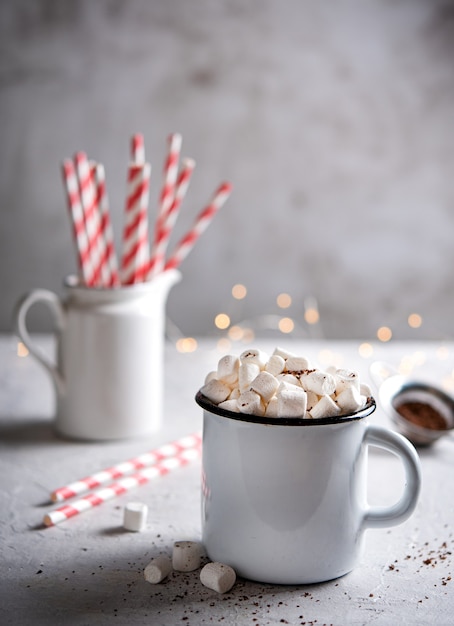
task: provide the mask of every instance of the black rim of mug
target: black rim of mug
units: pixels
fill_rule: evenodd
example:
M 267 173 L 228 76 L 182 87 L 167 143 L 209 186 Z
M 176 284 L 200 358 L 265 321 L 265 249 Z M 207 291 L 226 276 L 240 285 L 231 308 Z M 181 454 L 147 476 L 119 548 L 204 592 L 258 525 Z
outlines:
M 279 418 L 266 417 L 242 413 L 238 413 L 224 409 L 211 402 L 211 401 L 198 390 L 195 399 L 198 405 L 208 412 L 227 418 L 239 421 L 267 425 L 292 426 L 310 426 L 332 424 L 339 424 L 347 422 L 356 421 L 364 418 L 371 414 L 376 408 L 376 403 L 374 397 L 368 397 L 365 405 L 356 412 L 347 414 L 330 417 L 316 419 L 283 417 Z

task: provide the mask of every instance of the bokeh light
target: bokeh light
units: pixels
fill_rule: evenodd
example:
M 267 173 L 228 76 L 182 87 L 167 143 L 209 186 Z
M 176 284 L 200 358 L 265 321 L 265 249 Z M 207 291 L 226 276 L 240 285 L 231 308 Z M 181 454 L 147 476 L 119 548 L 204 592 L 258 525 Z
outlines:
M 415 313 L 413 313 L 408 316 L 408 325 L 412 328 L 419 328 L 422 324 L 422 318 L 419 314 Z
M 176 348 L 179 352 L 184 353 L 188 353 L 193 352 L 198 348 L 197 340 L 191 337 L 185 337 L 177 340 L 176 344 Z
M 22 342 L 18 342 L 17 347 L 17 356 L 22 357 L 26 357 L 29 353 L 28 349 L 27 348 Z
M 282 293 L 277 296 L 276 300 L 278 307 L 283 308 L 288 308 L 291 306 L 292 302 L 292 298 L 289 294 L 285 293 Z
M 323 366 L 326 367 L 332 366 L 337 368 L 341 368 L 344 364 L 344 357 L 341 353 L 335 352 L 326 348 L 319 351 L 318 359 Z
M 233 297 L 234 298 L 238 300 L 244 299 L 246 297 L 247 293 L 247 289 L 245 285 L 241 284 L 235 284 L 232 288 L 231 292 Z
M 228 337 L 233 341 L 240 341 L 243 339 L 245 330 L 242 327 L 237 325 L 232 325 L 228 330 Z
M 314 324 L 318 323 L 319 319 L 319 314 L 318 310 L 312 307 L 310 307 L 305 310 L 304 317 L 305 321 L 309 324 Z
M 377 337 L 380 341 L 385 342 L 389 341 L 392 337 L 392 332 L 390 328 L 386 326 L 381 326 L 377 331 Z
M 243 342 L 246 343 L 252 343 L 255 339 L 255 333 L 253 329 L 248 327 L 247 328 L 243 328 Z
M 215 325 L 218 329 L 224 330 L 228 328 L 230 325 L 230 318 L 227 314 L 223 313 L 218 313 L 220 314 L 217 314 L 214 321 Z
M 374 351 L 373 347 L 370 343 L 364 342 L 365 343 L 361 343 L 358 349 L 358 352 L 361 357 L 365 358 L 369 358 L 373 355 Z
M 218 352 L 223 353 L 227 353 L 231 351 L 232 347 L 231 341 L 227 338 L 225 337 L 221 337 L 217 342 L 217 348 Z
M 279 321 L 278 325 L 279 329 L 282 333 L 291 333 L 294 329 L 294 323 L 292 319 L 288 317 L 284 317 L 279 320 Z

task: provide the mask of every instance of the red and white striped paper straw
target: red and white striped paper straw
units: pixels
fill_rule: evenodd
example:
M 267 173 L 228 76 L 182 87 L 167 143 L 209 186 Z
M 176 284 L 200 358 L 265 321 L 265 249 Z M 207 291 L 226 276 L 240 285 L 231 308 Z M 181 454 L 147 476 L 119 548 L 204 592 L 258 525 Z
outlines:
M 132 136 L 131 141 L 131 158 L 132 162 L 137 164 L 141 164 L 145 163 L 145 147 L 144 138 L 141 133 L 137 133 Z
M 85 224 L 76 171 L 73 160 L 65 159 L 62 164 L 62 168 L 70 216 L 73 227 L 73 232 L 80 272 L 83 280 L 86 285 L 92 285 L 94 271 L 91 256 L 90 258 L 89 242 L 85 228 Z
M 84 152 L 77 152 L 74 158 L 79 184 L 80 194 L 84 217 L 90 255 L 93 265 L 93 278 L 89 286 L 94 286 L 100 284 L 101 280 L 102 256 L 102 251 L 101 226 L 92 175 L 89 162 L 87 156 Z
M 114 237 L 110 215 L 109 205 L 106 187 L 106 183 L 104 166 L 98 162 L 91 165 L 92 176 L 94 180 L 97 202 L 101 223 L 101 236 L 103 253 L 101 259 L 103 283 L 103 287 L 114 287 L 120 284 L 118 268 L 118 263 L 115 248 Z
M 99 505 L 111 499 L 121 495 L 136 487 L 145 484 L 154 479 L 165 475 L 174 470 L 182 467 L 199 458 L 200 456 L 200 448 L 191 448 L 181 452 L 178 456 L 170 457 L 151 467 L 146 468 L 139 472 L 130 476 L 125 477 L 107 487 L 94 491 L 79 499 L 69 504 L 64 505 L 44 516 L 43 523 L 47 526 L 52 526 Z
M 170 207 L 166 214 L 158 224 L 155 235 L 155 239 L 151 253 L 150 263 L 148 277 L 149 281 L 151 279 L 163 270 L 165 263 L 165 256 L 169 240 L 174 226 L 183 200 L 186 194 L 195 165 L 194 159 L 185 158 L 182 163 L 182 167 L 176 185 L 174 198 Z
M 219 187 L 215 193 L 211 201 L 197 216 L 193 227 L 184 235 L 177 245 L 174 252 L 165 265 L 165 270 L 178 267 L 192 249 L 199 237 L 206 229 L 217 212 L 227 200 L 232 190 L 232 185 L 227 182 L 223 182 Z
M 51 494 L 51 500 L 54 502 L 62 502 L 107 483 L 111 480 L 117 479 L 125 476 L 133 472 L 156 464 L 167 458 L 177 457 L 184 451 L 200 447 L 202 440 L 200 434 L 196 433 L 181 438 L 171 443 L 166 444 L 148 452 L 95 473 L 91 475 L 54 490 Z
M 149 188 L 151 168 L 149 163 L 143 164 L 130 164 L 128 170 L 128 192 L 126 206 L 125 224 L 123 235 L 123 251 L 121 269 L 121 283 L 127 285 L 142 282 L 148 270 L 149 262 L 148 204 L 149 198 Z
M 171 206 L 173 201 L 178 172 L 178 165 L 182 142 L 182 136 L 178 133 L 173 133 L 168 138 L 168 151 L 164 166 L 164 179 L 159 200 L 158 217 L 156 228 L 159 230 L 165 217 Z

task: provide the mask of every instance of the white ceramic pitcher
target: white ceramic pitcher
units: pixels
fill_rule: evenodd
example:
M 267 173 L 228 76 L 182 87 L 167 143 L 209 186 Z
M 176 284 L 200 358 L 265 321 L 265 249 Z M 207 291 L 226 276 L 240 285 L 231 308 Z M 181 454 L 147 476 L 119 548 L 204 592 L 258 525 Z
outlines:
M 65 282 L 66 296 L 63 300 L 50 290 L 36 289 L 26 294 L 17 304 L 15 318 L 17 334 L 31 353 L 50 373 L 55 387 L 57 404 L 55 426 L 57 433 L 66 437 L 88 440 L 111 440 L 144 436 L 158 430 L 162 419 L 165 317 L 165 307 L 169 289 L 181 278 L 178 270 L 165 271 L 149 282 L 109 289 L 80 286 L 77 277 L 68 277 Z M 30 337 L 26 322 L 27 313 L 32 305 L 39 302 L 47 305 L 54 317 L 57 342 L 57 356 L 55 364 L 43 354 Z

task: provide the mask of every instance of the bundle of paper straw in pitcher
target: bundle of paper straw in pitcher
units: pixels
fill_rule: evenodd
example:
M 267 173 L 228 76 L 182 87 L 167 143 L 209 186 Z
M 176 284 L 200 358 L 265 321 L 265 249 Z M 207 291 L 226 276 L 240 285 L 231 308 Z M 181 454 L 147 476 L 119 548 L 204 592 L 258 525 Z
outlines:
M 151 166 L 146 160 L 143 134 L 135 134 L 131 139 L 131 161 L 128 166 L 127 185 L 121 255 L 116 253 L 103 165 L 89 160 L 85 152 L 77 152 L 73 159 L 65 159 L 63 163 L 63 175 L 73 232 L 81 280 L 89 287 L 115 287 L 149 281 L 161 272 L 178 267 L 192 249 L 194 245 L 231 193 L 231 184 L 227 182 L 220 184 L 209 203 L 198 214 L 192 227 L 178 242 L 171 254 L 167 255 L 168 244 L 195 167 L 195 161 L 185 157 L 179 165 L 182 140 L 181 134 L 170 134 L 168 141 L 168 152 L 165 160 L 162 186 L 152 235 L 150 238 L 148 218 Z

